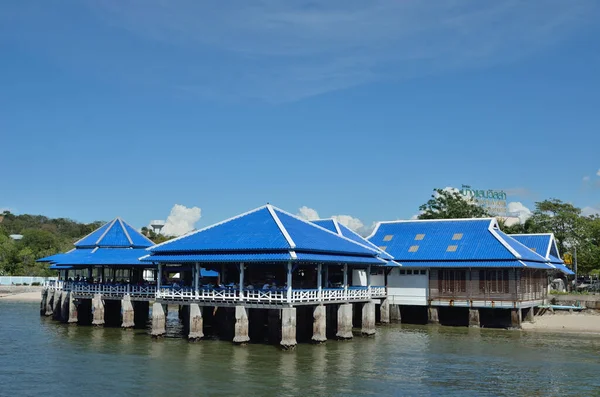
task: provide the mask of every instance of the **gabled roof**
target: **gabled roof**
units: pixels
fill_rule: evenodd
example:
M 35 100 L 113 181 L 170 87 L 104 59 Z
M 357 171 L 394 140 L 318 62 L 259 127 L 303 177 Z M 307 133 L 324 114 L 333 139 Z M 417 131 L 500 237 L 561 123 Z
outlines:
M 120 218 L 116 218 L 112 221 L 107 223 L 86 236 L 75 243 L 75 248 L 65 253 L 61 253 L 36 260 L 40 262 L 50 262 L 52 269 L 64 269 L 70 267 L 100 266 L 104 265 L 123 266 L 148 265 L 139 261 L 138 258 L 146 253 L 145 248 L 152 246 L 153 242 L 144 236 Z
M 463 262 L 464 267 L 493 267 L 494 261 L 512 261 L 515 267 L 552 268 L 546 264 L 546 259 L 532 251 L 500 230 L 497 221 L 492 218 L 478 218 L 472 219 L 409 220 L 405 221 L 379 222 L 368 240 L 386 251 L 405 266 L 410 267 L 412 262 Z
M 393 260 L 392 256 L 363 237 L 346 226 L 340 223 L 336 220 L 332 218 L 327 219 L 320 219 L 311 221 L 311 222 L 329 230 L 330 231 L 350 239 L 362 245 L 369 247 L 378 251 L 380 256 L 385 259 Z
M 555 237 L 553 233 L 538 233 L 536 234 L 510 234 L 511 237 L 526 246 L 533 251 L 544 257 L 550 263 L 559 270 L 566 274 L 571 275 L 575 273 L 565 266 L 564 261 L 560 257 Z
M 256 209 L 150 248 L 151 255 L 142 259 L 146 261 L 166 262 L 191 261 L 204 262 L 217 261 L 226 262 L 251 261 L 254 257 L 256 262 L 271 260 L 276 261 L 333 261 L 345 263 L 368 263 L 384 265 L 386 261 L 378 257 L 379 253 L 377 249 L 357 242 L 350 238 L 338 234 L 268 204 Z
M 152 246 L 153 242 L 125 222 L 120 218 L 117 218 L 107 223 L 75 243 L 75 247 L 80 248 L 93 248 L 97 247 L 102 248 L 144 248 Z

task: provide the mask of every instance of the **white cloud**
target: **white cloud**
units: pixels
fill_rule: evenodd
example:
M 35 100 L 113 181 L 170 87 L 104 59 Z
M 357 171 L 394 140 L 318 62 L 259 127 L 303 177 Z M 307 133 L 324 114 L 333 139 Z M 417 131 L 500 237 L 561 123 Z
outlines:
M 358 232 L 362 231 L 365 227 L 365 226 L 361 220 L 357 218 L 355 218 L 349 215 L 335 215 L 331 217 L 341 224 L 356 232 Z
M 584 176 L 583 178 L 583 182 L 588 182 L 590 181 L 590 177 L 588 176 Z
M 600 169 L 599 169 L 596 174 L 598 176 L 600 176 Z
M 531 217 L 532 213 L 530 209 L 525 206 L 520 202 L 510 202 L 507 204 L 508 208 L 508 212 L 511 216 L 519 218 L 520 223 L 525 223 L 525 221 Z
M 582 209 L 582 215 L 584 216 L 588 216 L 595 215 L 600 216 L 600 206 L 596 207 L 587 206 Z
M 201 209 L 198 207 L 193 207 L 189 208 L 183 205 L 175 204 L 172 209 L 165 223 L 165 225 L 161 232 L 162 234 L 170 236 L 179 236 L 194 230 L 196 222 L 200 221 L 201 215 Z
M 303 207 L 299 208 L 299 213 L 296 215 L 303 219 L 311 221 L 314 220 L 320 219 L 318 212 L 315 210 L 306 206 L 301 206 Z
M 432 5 L 425 1 L 374 0 L 370 1 L 346 0 L 266 0 L 258 1 L 234 0 L 223 2 L 144 0 L 107 0 L 102 2 L 87 0 L 70 4 L 71 9 L 85 3 L 97 19 L 90 23 L 90 32 L 77 30 L 78 24 L 65 23 L 60 30 L 50 29 L 50 23 L 60 11 L 42 2 L 35 7 L 20 6 L 18 1 L 7 12 L 6 22 L 19 29 L 14 35 L 26 34 L 28 39 L 53 48 L 52 55 L 76 67 L 95 68 L 103 73 L 126 81 L 135 80 L 145 85 L 150 81 L 207 97 L 233 100 L 257 98 L 271 102 L 289 101 L 368 83 L 402 79 L 454 70 L 461 70 L 510 62 L 556 45 L 598 19 L 598 3 L 594 0 L 547 0 L 543 3 L 512 0 L 499 1 L 449 0 Z M 123 45 L 110 46 L 98 41 L 99 31 L 127 39 Z M 140 45 L 127 47 L 131 39 L 127 33 L 143 38 Z M 165 51 L 147 51 L 152 45 Z M 98 44 L 91 50 L 90 42 Z

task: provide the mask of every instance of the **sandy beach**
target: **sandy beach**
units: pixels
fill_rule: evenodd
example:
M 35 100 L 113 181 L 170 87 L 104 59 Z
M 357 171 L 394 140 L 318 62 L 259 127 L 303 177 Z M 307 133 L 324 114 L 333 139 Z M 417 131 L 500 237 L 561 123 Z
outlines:
M 10 301 L 31 302 L 41 302 L 41 295 L 40 291 L 29 291 L 31 292 L 9 293 L 0 293 L 0 301 Z
M 546 314 L 539 317 L 535 317 L 535 323 L 522 322 L 522 329 L 528 331 L 568 332 L 585 333 L 596 333 L 600 334 L 600 314 L 595 312 L 574 313 L 562 312 L 557 312 L 553 314 Z

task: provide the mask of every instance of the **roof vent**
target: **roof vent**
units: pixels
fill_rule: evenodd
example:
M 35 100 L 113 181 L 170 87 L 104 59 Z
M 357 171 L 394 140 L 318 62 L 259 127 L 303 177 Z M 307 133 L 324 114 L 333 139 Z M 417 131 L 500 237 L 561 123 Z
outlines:
M 452 238 L 452 240 L 461 240 L 463 236 L 463 233 L 455 233 Z
M 449 245 L 446 252 L 456 252 L 458 246 L 456 245 Z
M 425 236 L 425 234 L 418 234 L 415 236 L 415 240 L 423 240 Z
M 418 245 L 414 245 L 409 248 L 408 252 L 413 252 L 413 253 L 418 251 L 419 247 Z
M 388 242 L 386 241 L 391 241 L 393 237 L 393 235 L 386 235 L 383 240 L 383 241 Z

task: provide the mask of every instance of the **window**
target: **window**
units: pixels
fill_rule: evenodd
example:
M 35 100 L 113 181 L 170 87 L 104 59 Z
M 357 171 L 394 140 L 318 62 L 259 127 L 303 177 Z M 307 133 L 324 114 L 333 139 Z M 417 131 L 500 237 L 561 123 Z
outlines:
M 427 273 L 427 271 L 425 270 L 420 270 L 420 274 L 422 275 L 426 275 Z
M 446 252 L 456 252 L 458 246 L 456 245 L 449 245 Z
M 410 247 L 408 251 L 409 252 L 413 253 L 418 251 L 419 247 L 418 245 L 414 245 Z
M 387 246 L 379 246 L 378 248 L 383 251 L 385 251 L 387 248 Z
M 486 294 L 509 293 L 509 272 L 506 268 L 505 270 L 480 270 L 480 292 Z
M 391 241 L 393 237 L 393 235 L 386 235 L 383 240 L 385 242 Z
M 466 271 L 462 270 L 439 270 L 439 290 L 440 292 L 449 294 L 464 293 L 466 292 Z
M 406 270 L 402 269 L 399 270 L 399 271 L 401 275 L 405 275 L 406 274 Z
M 425 234 L 418 234 L 415 236 L 415 240 L 423 240 L 425 236 Z
M 452 240 L 461 240 L 463 236 L 463 233 L 455 233 L 452 238 Z
M 413 274 L 413 270 L 411 269 L 407 270 L 406 269 L 406 273 L 407 275 L 411 275 Z

